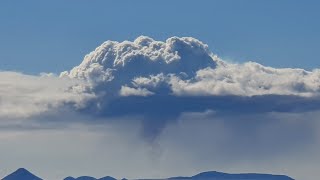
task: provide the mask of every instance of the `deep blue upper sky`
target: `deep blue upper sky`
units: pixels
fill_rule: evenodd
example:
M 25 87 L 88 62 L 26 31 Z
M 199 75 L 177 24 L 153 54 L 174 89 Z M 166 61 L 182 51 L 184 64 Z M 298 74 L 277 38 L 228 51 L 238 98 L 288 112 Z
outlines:
M 162 41 L 171 36 L 193 36 L 208 44 L 211 50 L 221 57 L 235 62 L 254 61 L 270 66 L 279 67 L 299 67 L 309 69 L 317 68 L 320 64 L 317 53 L 320 48 L 320 1 L 270 0 L 266 1 L 262 0 L 201 0 L 194 1 L 178 0 L 174 1 L 170 0 L 152 1 L 148 0 L 140 1 L 64 0 L 47 1 L 39 0 L 18 1 L 14 0 L 2 0 L 0 4 L 0 70 L 15 70 L 33 74 L 41 72 L 58 72 L 69 69 L 81 62 L 83 56 L 107 39 L 120 41 L 125 40 L 132 40 L 140 35 L 146 35 Z

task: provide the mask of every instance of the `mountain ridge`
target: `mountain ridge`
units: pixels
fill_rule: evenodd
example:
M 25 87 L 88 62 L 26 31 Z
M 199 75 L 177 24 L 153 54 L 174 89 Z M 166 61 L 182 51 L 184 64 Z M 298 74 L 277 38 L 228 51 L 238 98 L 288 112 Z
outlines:
M 97 178 L 99 179 L 93 177 L 87 176 L 82 176 L 75 178 L 71 176 L 67 176 L 69 177 L 64 178 L 64 180 L 117 180 L 117 179 L 110 176 L 106 176 L 101 178 Z
M 215 171 L 205 171 L 207 172 L 202 172 L 193 176 L 181 176 L 165 178 L 154 179 L 150 178 L 142 179 L 134 179 L 137 180 L 294 180 L 294 179 L 288 176 L 284 175 L 264 174 L 256 173 L 242 173 L 236 174 L 226 173 Z M 44 180 L 39 177 L 38 177 L 27 170 L 23 168 L 22 168 L 17 169 L 17 170 L 1 179 L 2 180 Z M 110 176 L 106 176 L 101 178 L 97 178 L 89 176 L 82 176 L 74 178 L 75 177 L 69 176 L 63 179 L 64 180 L 118 180 L 115 178 Z M 128 179 L 122 178 L 126 180 Z
M 215 171 L 205 171 L 207 172 L 202 172 L 193 176 L 188 177 L 188 176 L 185 177 L 181 176 L 166 178 L 169 180 L 294 180 L 294 179 L 288 176 L 284 175 L 263 174 L 259 173 L 242 173 L 236 174 L 226 173 Z M 163 179 L 158 179 L 161 180 L 165 180 Z M 153 179 L 149 179 L 147 180 L 151 180 Z

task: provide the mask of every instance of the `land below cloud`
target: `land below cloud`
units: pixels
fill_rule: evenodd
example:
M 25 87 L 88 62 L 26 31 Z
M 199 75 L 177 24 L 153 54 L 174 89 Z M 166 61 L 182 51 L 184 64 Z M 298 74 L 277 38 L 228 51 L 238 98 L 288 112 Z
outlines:
M 209 171 L 207 172 L 203 172 L 196 175 L 190 177 L 184 176 L 173 177 L 160 179 L 156 178 L 157 179 L 153 178 L 139 179 L 142 180 L 166 180 L 164 179 L 173 180 L 294 180 L 288 176 L 282 175 L 263 174 L 253 173 L 233 174 L 225 173 L 214 171 Z M 19 169 L 3 178 L 2 180 L 43 180 L 42 178 L 38 177 L 30 172 L 26 169 L 23 168 L 19 168 Z M 69 177 L 64 178 L 64 180 L 118 180 L 115 178 L 110 176 L 106 176 L 101 178 L 96 178 L 88 176 L 82 176 L 74 178 L 74 177 L 69 176 Z M 128 180 L 125 178 L 121 179 L 124 180 Z

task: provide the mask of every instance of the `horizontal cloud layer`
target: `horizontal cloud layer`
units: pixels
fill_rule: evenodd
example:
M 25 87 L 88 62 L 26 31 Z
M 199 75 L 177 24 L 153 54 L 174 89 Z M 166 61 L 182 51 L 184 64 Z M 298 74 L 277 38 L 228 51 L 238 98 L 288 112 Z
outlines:
M 75 108 L 83 107 L 86 100 L 95 97 L 91 94 L 85 93 L 85 90 L 80 88 L 85 87 L 85 82 L 78 80 L 64 78 L 60 78 L 51 74 L 44 74 L 40 76 L 27 75 L 15 72 L 0 72 L 0 119 L 21 118 L 26 118 L 49 111 L 67 104 L 71 105 Z

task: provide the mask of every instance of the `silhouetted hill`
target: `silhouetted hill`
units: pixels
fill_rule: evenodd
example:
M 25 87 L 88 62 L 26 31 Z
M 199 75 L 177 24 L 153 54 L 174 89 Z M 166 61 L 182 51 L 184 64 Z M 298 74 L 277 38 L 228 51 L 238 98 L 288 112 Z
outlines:
M 42 180 L 42 179 L 34 175 L 27 170 L 23 168 L 19 168 L 19 169 L 3 178 L 2 180 Z
M 204 172 L 191 177 L 173 177 L 168 179 L 173 180 L 295 180 L 287 176 L 281 175 L 261 174 L 250 173 L 244 174 L 231 174 L 213 171 L 208 171 L 210 172 Z
M 87 176 L 83 176 L 76 178 L 69 176 L 70 177 L 67 177 L 63 180 L 117 180 L 114 178 L 109 176 L 103 177 L 99 179 L 97 179 L 93 177 Z

